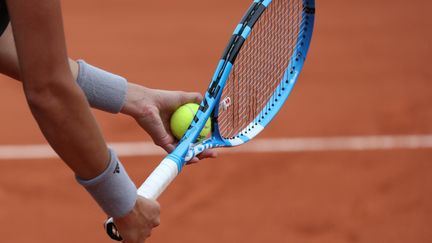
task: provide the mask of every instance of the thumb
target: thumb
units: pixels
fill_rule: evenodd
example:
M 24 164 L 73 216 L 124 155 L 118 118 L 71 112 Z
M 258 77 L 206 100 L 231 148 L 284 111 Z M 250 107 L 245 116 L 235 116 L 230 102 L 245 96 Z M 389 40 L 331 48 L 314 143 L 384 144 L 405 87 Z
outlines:
M 159 114 L 158 108 L 148 108 L 148 109 L 145 115 L 142 115 L 136 119 L 138 123 L 151 137 L 155 144 L 163 148 L 165 151 L 170 152 L 174 149 L 174 145 L 175 141 L 174 137 L 169 133 Z

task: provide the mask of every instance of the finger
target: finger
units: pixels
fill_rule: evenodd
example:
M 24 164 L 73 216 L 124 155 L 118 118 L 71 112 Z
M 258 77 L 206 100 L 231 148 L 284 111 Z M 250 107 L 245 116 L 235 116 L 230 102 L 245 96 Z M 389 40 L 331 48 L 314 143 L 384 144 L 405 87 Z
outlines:
M 199 162 L 200 160 L 196 157 L 193 158 L 185 164 L 189 165 L 194 164 Z
M 153 227 L 158 227 L 160 224 L 160 218 L 158 215 L 158 217 L 154 219 L 153 223 Z
M 197 156 L 199 159 L 212 158 L 216 158 L 218 154 L 216 150 L 212 149 L 207 149 L 209 150 L 206 150 Z
M 166 152 L 171 153 L 175 148 L 175 144 L 167 144 L 163 146 L 163 147 Z
M 201 102 L 203 98 L 201 94 L 196 92 L 181 92 L 180 97 L 180 104 L 191 103 L 199 103 Z
M 201 160 L 208 158 L 215 158 L 219 155 L 218 154 L 214 149 L 208 149 L 210 150 L 206 150 L 202 153 L 192 159 L 191 160 L 187 162 L 187 165 L 198 163 Z
M 160 116 L 157 108 L 148 106 L 140 117 L 136 119 L 140 126 L 145 129 L 152 138 L 155 144 L 160 146 L 169 153 L 174 149 L 174 145 L 175 141 L 174 137 L 168 133 L 167 129 Z

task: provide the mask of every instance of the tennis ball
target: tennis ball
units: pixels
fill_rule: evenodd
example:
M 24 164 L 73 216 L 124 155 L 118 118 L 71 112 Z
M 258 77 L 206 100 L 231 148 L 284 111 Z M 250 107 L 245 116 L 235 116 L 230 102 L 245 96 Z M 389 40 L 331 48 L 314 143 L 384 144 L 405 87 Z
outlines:
M 172 115 L 170 121 L 170 126 L 172 134 L 179 140 L 181 139 L 186 131 L 189 127 L 197 111 L 198 111 L 199 105 L 194 103 L 188 103 L 179 107 Z M 196 140 L 200 141 L 208 137 L 211 130 L 211 122 L 209 118 L 206 122 L 204 127 Z

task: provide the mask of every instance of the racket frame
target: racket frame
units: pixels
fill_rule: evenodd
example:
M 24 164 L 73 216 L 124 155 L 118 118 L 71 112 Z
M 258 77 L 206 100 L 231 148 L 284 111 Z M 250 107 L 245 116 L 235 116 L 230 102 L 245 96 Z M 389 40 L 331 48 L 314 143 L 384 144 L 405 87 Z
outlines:
M 235 29 L 227 47 L 218 65 L 208 89 L 192 122 L 188 129 L 173 152 L 166 156 L 145 181 L 138 189 L 138 195 L 142 196 L 146 198 L 156 200 L 159 196 L 180 172 L 187 161 L 207 149 L 218 147 L 229 147 L 241 145 L 249 141 L 261 132 L 270 122 L 275 117 L 290 94 L 303 67 L 307 52 L 309 48 L 314 26 L 315 10 L 315 0 L 303 0 L 303 7 L 302 20 L 296 46 L 290 59 L 289 64 L 280 83 L 273 94 L 269 101 L 256 118 L 242 131 L 238 135 L 231 138 L 225 138 L 220 135 L 219 129 L 217 121 L 220 101 L 223 89 L 227 81 L 236 58 L 246 40 L 252 31 L 255 24 L 273 0 L 255 0 L 249 8 L 245 15 Z M 212 121 L 212 136 L 200 143 L 194 144 L 209 117 Z M 113 222 L 113 218 L 109 218 L 105 223 L 105 228 L 108 235 L 114 240 L 121 241 L 122 239 Z

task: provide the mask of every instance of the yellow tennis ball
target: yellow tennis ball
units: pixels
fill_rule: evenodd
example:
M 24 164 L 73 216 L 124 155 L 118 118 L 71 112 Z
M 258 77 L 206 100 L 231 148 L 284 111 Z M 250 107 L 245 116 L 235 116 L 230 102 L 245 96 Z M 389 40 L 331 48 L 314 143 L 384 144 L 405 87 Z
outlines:
M 194 103 L 188 103 L 179 107 L 172 115 L 170 121 L 170 126 L 172 134 L 179 140 L 183 137 L 184 134 L 189 127 L 195 115 L 199 108 L 199 105 Z M 211 130 L 211 121 L 209 118 L 206 122 L 204 127 L 196 140 L 200 141 L 208 137 Z

